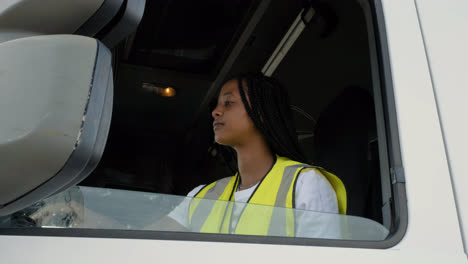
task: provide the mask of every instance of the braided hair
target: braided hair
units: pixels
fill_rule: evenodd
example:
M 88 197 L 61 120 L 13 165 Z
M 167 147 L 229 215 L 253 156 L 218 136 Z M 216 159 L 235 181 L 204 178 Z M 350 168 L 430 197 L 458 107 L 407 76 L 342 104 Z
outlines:
M 306 162 L 305 157 L 300 149 L 293 118 L 290 107 L 289 98 L 287 91 L 276 79 L 265 76 L 261 73 L 244 73 L 229 79 L 238 81 L 238 88 L 244 106 L 249 116 L 258 130 L 262 133 L 271 151 L 275 154 L 286 157 L 299 162 Z

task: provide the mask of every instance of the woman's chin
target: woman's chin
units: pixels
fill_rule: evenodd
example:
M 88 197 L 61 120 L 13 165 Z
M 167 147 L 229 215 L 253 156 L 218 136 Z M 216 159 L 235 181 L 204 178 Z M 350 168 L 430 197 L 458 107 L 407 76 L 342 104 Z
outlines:
M 221 145 L 227 146 L 231 146 L 231 145 L 229 140 L 219 135 L 215 135 L 215 139 L 214 137 L 215 142 Z

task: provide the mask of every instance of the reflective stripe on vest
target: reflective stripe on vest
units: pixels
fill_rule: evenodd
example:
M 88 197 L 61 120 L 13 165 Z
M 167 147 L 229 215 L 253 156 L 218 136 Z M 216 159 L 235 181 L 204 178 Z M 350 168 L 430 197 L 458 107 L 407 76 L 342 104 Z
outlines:
M 189 219 L 192 231 L 212 233 L 228 233 L 258 235 L 294 236 L 295 232 L 294 212 L 295 184 L 299 173 L 304 170 L 315 169 L 325 176 L 334 188 L 337 195 L 340 213 L 346 213 L 346 193 L 343 185 L 337 177 L 321 168 L 311 166 L 277 156 L 274 166 L 258 185 L 256 189 L 251 196 L 247 204 L 229 202 L 234 200 L 234 193 L 240 183 L 238 174 L 232 177 L 224 178 L 204 187 L 195 197 L 205 199 L 193 199 L 190 206 Z M 233 206 L 245 206 L 238 219 L 232 219 Z M 231 221 L 237 224 L 232 228 Z M 343 191 L 344 193 L 344 209 L 343 206 Z

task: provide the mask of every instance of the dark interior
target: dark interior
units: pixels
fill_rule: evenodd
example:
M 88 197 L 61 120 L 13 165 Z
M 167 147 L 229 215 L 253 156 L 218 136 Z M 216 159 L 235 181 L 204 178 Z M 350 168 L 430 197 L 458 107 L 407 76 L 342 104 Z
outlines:
M 367 30 L 363 10 L 357 2 L 346 0 L 321 1 L 275 0 L 269 2 L 264 12 L 257 12 L 262 6 L 261 1 L 249 0 L 217 1 L 213 0 L 195 1 L 185 0 L 152 0 L 147 2 L 143 19 L 136 33 L 114 49 L 116 67 L 114 109 L 108 142 L 99 167 L 80 185 L 184 195 L 198 185 L 208 183 L 233 173 L 227 164 L 232 164 L 213 143 L 212 120 L 207 102 L 217 82 L 237 73 L 261 70 L 303 7 L 312 6 L 317 12 L 273 74 L 289 91 L 294 111 L 297 130 L 301 145 L 311 164 L 324 167 L 342 179 L 348 191 L 348 214 L 368 217 L 381 222 L 381 198 L 375 118 L 372 93 L 372 81 Z M 260 19 L 233 62 L 227 66 L 228 59 L 250 24 L 260 14 Z M 174 87 L 177 92 L 175 97 L 162 97 L 141 88 L 143 83 L 151 83 L 163 87 Z

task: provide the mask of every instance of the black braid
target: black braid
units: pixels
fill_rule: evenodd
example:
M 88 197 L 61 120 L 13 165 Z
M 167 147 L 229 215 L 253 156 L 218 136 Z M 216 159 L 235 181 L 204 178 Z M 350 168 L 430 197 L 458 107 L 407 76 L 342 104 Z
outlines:
M 289 98 L 287 92 L 279 82 L 273 78 L 267 77 L 260 73 L 245 73 L 230 79 L 237 79 L 239 91 L 243 103 L 248 114 L 257 128 L 264 136 L 271 150 L 276 154 L 280 156 L 284 156 L 300 162 L 307 162 L 300 148 L 290 107 Z M 247 90 L 248 100 L 245 93 Z

